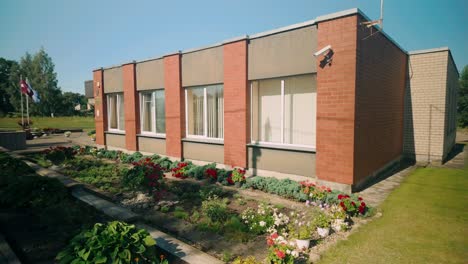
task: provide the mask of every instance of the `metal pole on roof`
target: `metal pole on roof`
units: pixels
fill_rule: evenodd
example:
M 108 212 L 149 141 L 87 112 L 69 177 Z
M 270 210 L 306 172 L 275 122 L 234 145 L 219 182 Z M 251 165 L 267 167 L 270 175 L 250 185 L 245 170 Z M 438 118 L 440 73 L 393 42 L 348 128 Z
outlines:
M 380 27 L 382 31 L 383 29 L 383 10 L 384 0 L 381 0 L 380 15 Z

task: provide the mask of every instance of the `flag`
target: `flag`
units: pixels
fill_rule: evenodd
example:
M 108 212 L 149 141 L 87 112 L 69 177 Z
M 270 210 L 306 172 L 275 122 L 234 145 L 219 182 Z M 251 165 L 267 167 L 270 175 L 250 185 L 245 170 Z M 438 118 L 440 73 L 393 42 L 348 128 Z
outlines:
M 29 95 L 30 91 L 29 92 L 29 87 L 25 80 L 21 80 L 20 82 L 21 92 L 22 93 L 26 95 Z
M 30 90 L 31 94 L 27 94 L 33 99 L 33 101 L 36 103 L 40 102 L 40 98 L 41 99 L 37 91 L 33 89 L 31 85 L 27 79 L 26 82 L 26 83 Z

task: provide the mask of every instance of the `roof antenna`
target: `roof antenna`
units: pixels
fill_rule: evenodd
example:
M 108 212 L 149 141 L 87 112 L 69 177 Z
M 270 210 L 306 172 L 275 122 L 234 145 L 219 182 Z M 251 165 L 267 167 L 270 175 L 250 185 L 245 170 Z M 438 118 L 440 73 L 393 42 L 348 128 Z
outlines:
M 366 39 L 379 32 L 383 30 L 383 20 L 384 0 L 380 0 L 380 17 L 378 20 L 368 21 L 362 22 L 361 25 L 365 25 L 366 27 L 371 29 L 371 34 L 365 38 L 363 39 Z M 377 28 L 377 32 L 373 32 L 373 28 Z M 378 25 L 379 26 L 378 28 L 374 27 L 374 26 Z

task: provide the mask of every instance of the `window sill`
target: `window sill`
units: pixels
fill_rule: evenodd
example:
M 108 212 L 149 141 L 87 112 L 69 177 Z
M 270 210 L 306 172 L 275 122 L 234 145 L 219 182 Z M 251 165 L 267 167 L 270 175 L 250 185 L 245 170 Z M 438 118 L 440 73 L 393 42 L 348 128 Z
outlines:
M 220 145 L 224 145 L 224 140 L 222 139 L 203 138 L 192 138 L 188 137 L 190 138 L 183 138 L 182 141 L 185 142 L 203 143 L 208 144 Z
M 142 133 L 144 134 L 137 134 L 137 137 L 155 138 L 160 139 L 166 139 L 166 136 L 161 134 L 146 134 Z
M 120 131 L 117 130 L 113 131 L 105 131 L 105 134 L 114 134 L 121 135 L 125 135 L 125 131 Z
M 274 144 L 262 143 L 251 143 L 246 145 L 249 147 L 258 148 L 272 149 L 283 150 L 301 152 L 312 153 L 316 153 L 316 148 L 314 147 L 308 147 L 289 145 Z

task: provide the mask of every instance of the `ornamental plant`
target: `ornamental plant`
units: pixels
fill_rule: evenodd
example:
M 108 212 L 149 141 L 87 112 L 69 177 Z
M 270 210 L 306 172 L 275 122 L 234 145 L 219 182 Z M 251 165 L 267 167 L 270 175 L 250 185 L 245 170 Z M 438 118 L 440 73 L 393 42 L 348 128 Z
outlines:
M 211 180 L 216 182 L 217 180 L 217 169 L 215 168 L 210 168 L 212 167 L 205 169 L 205 174 L 207 178 Z
M 57 165 L 65 161 L 66 160 L 73 158 L 76 152 L 75 151 L 72 147 L 56 146 L 58 147 L 50 147 L 50 148 L 43 151 L 43 155 L 44 154 L 46 159 L 51 161 L 53 164 Z
M 361 197 L 352 197 L 348 195 L 344 194 L 339 194 L 338 197 L 340 207 L 350 216 L 364 215 L 368 210 L 368 208 L 366 204 Z
M 279 236 L 277 233 L 273 233 L 273 234 L 267 237 L 268 253 L 267 259 L 269 263 L 282 264 L 293 264 L 295 259 L 299 257 L 299 252 L 295 250 L 293 243 L 288 243 L 283 236 Z
M 290 212 L 290 219 L 289 223 L 287 227 L 288 227 L 290 237 L 297 239 L 304 240 L 311 239 L 312 235 L 316 228 L 315 224 L 311 221 L 312 217 L 308 214 L 304 212 L 298 213 L 294 212 Z
M 136 162 L 132 163 L 133 167 L 123 176 L 122 181 L 122 186 L 132 189 L 137 189 L 141 187 L 145 187 L 151 195 L 159 196 L 164 190 L 165 183 L 164 179 L 165 175 L 159 165 L 152 162 L 150 158 L 146 158 Z
M 325 186 L 317 186 L 316 184 L 306 181 L 302 181 L 304 182 L 300 182 L 303 193 L 307 195 L 310 202 L 313 202 L 321 204 L 325 202 L 328 194 L 331 193 L 331 189 Z
M 238 182 L 241 183 L 245 182 L 245 176 L 246 170 L 241 168 L 234 168 L 231 174 L 231 181 L 234 183 Z
M 329 216 L 324 212 L 320 212 L 314 219 L 314 225 L 319 228 L 329 228 L 330 226 L 330 220 L 331 220 Z
M 126 223 L 117 221 L 113 221 L 106 224 L 96 223 L 92 229 L 84 231 L 75 236 L 65 248 L 55 257 L 59 264 L 78 263 L 141 263 L 168 264 L 168 261 L 163 257 L 157 256 L 155 247 L 156 243 L 155 241 L 146 230 L 136 228 L 135 225 L 130 225 Z
M 241 215 L 242 221 L 249 227 L 249 231 L 255 234 L 263 234 L 267 232 L 274 224 L 274 216 L 273 218 L 274 208 L 270 205 L 262 203 L 258 205 L 257 211 L 253 208 L 247 208 Z
M 177 178 L 184 179 L 188 177 L 187 172 L 189 168 L 188 167 L 189 164 L 186 162 L 180 162 L 176 164 L 176 167 L 172 168 L 171 171 L 173 172 L 173 176 Z
M 222 199 L 215 195 L 211 197 L 210 197 L 206 200 L 202 202 L 202 206 L 201 208 L 202 214 L 209 218 L 210 219 L 212 223 L 221 222 L 225 221 L 227 219 L 228 215 L 228 209 L 227 207 L 228 201 L 226 198 Z

